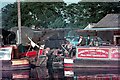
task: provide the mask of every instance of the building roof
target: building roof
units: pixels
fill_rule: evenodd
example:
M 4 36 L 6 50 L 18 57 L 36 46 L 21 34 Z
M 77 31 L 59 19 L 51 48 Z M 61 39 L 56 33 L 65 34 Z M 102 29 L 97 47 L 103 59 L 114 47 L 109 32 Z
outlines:
M 92 24 L 87 24 L 89 25 L 84 28 L 85 29 L 89 29 L 93 28 L 96 24 L 97 23 L 90 23 Z
M 98 22 L 93 28 L 120 28 L 120 14 L 108 14 Z
M 109 31 L 107 30 L 111 31 L 116 30 L 120 30 L 120 28 L 118 27 L 114 27 L 116 28 L 87 28 L 82 30 L 86 30 L 89 31 L 87 30 L 98 31 Z

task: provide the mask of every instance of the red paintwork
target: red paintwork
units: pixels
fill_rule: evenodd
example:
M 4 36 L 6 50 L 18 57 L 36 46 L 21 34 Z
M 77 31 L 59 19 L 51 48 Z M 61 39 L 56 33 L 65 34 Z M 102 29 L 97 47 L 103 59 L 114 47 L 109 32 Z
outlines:
M 101 60 L 105 59 L 109 60 L 116 59 L 120 59 L 120 50 L 119 52 L 120 48 L 118 47 L 112 47 L 108 46 L 110 47 L 82 47 L 84 48 L 80 47 L 77 47 L 77 51 L 76 56 L 77 54 L 76 58 L 83 59 L 93 59 L 93 58 L 97 59 L 101 59 Z
M 43 51 L 43 49 L 40 49 L 39 51 L 39 55 L 42 55 Z
M 37 51 L 28 51 L 30 52 L 20 53 L 20 57 L 35 57 L 37 55 Z
M 37 55 L 37 51 L 28 51 L 30 52 L 20 53 L 20 57 L 36 57 Z M 40 55 L 42 55 L 43 51 L 43 49 L 40 49 L 38 53 Z
M 67 67 L 73 67 L 73 63 L 64 63 L 64 66 Z
M 118 48 L 113 48 L 111 52 L 111 58 L 118 59 L 120 59 L 120 52 Z
M 103 49 L 92 49 L 88 48 L 86 49 L 82 48 L 78 48 L 78 57 L 81 58 L 108 58 L 109 49 L 101 48 Z

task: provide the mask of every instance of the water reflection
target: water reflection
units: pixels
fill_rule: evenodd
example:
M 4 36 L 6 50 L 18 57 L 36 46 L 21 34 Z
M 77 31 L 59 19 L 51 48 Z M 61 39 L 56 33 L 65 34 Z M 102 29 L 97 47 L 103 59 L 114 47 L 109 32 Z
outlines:
M 47 80 L 45 79 L 50 80 L 89 80 L 87 79 L 92 80 L 99 80 L 97 79 L 102 80 L 100 79 L 105 80 L 120 80 L 119 69 L 107 68 L 102 69 L 100 68 L 56 68 L 50 69 L 50 70 L 45 67 L 36 67 L 35 69 L 27 70 L 23 70 L 7 71 L 0 71 L 0 73 L 2 73 L 0 77 L 0 79 L 4 80 L 8 79 L 7 80 L 15 79 L 15 80 L 17 79 L 22 80 L 20 79 L 35 80 Z
M 120 80 L 119 69 L 120 68 L 64 68 L 64 76 L 65 76 L 67 80 Z
M 14 70 L 16 71 L 0 71 L 1 75 L 0 74 L 0 79 L 5 80 L 18 79 L 24 79 L 22 78 L 26 79 L 29 79 L 31 77 L 29 76 L 30 70 L 21 70 L 23 71 L 19 70 Z

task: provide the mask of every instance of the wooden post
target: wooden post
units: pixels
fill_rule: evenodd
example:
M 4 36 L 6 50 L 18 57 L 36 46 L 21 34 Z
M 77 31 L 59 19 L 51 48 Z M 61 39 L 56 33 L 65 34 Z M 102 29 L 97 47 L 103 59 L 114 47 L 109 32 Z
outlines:
M 21 18 L 20 5 L 20 0 L 17 0 L 18 12 L 18 27 L 19 33 L 18 40 L 19 38 L 18 43 L 19 44 L 21 44 Z

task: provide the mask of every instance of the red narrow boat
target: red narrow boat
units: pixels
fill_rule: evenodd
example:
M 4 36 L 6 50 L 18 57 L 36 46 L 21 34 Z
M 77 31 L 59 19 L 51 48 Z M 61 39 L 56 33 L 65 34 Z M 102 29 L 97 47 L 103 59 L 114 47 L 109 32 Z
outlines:
M 30 64 L 28 60 L 26 59 L 19 59 L 14 56 L 18 53 L 15 53 L 15 49 L 14 51 L 15 47 L 13 46 L 8 46 L 6 47 L 0 47 L 0 70 L 10 70 L 23 69 L 30 69 Z
M 76 56 L 73 58 L 69 58 L 69 57 L 64 59 L 64 67 L 100 67 L 98 68 L 106 67 L 119 68 L 120 56 L 120 47 L 118 46 L 99 46 L 93 47 L 81 46 L 77 46 L 76 49 Z

